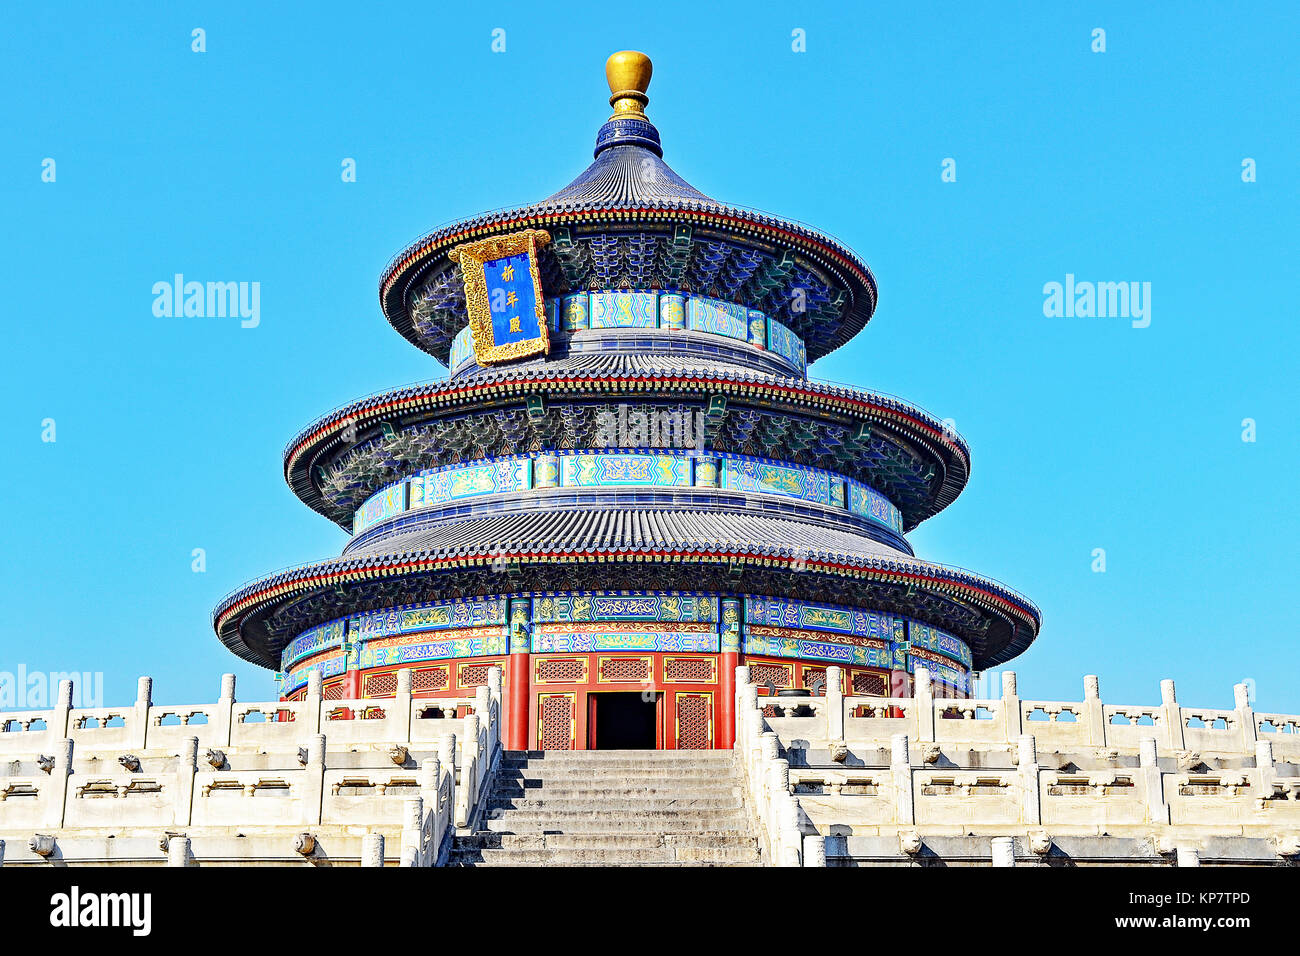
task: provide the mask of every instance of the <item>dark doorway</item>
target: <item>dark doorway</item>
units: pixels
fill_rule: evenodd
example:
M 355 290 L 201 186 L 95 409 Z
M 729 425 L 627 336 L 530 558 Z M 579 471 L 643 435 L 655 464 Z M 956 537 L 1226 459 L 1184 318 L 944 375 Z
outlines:
M 592 747 L 599 750 L 634 749 L 657 749 L 655 694 L 627 693 L 595 693 L 594 720 Z

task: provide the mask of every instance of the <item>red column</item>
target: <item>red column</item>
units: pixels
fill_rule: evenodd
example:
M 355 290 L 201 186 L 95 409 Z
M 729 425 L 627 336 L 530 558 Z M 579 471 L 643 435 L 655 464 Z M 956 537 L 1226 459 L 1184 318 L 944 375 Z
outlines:
M 718 712 L 718 728 L 716 746 L 720 749 L 732 749 L 735 741 L 735 721 L 736 669 L 739 659 L 739 654 L 733 650 L 721 653 L 720 698 Z
M 360 671 L 354 667 L 346 671 L 345 676 L 343 694 L 343 698 L 355 700 L 361 697 Z M 359 719 L 361 715 L 359 710 L 354 709 L 349 712 L 349 719 Z
M 530 686 L 531 670 L 529 653 L 511 653 L 507 673 L 503 676 L 506 682 L 504 723 L 506 731 L 505 750 L 530 750 L 528 728 L 529 722 Z
M 531 643 L 532 603 L 530 598 L 510 598 L 507 610 L 507 637 L 510 654 L 508 671 L 506 675 L 504 726 L 506 730 L 504 748 L 517 751 L 530 749 L 529 716 L 531 693 Z
M 719 726 L 716 735 L 716 746 L 720 749 L 731 749 L 735 744 L 735 718 L 736 672 L 742 640 L 742 603 L 740 599 L 727 598 L 720 601 L 720 664 L 722 672 L 720 678 Z

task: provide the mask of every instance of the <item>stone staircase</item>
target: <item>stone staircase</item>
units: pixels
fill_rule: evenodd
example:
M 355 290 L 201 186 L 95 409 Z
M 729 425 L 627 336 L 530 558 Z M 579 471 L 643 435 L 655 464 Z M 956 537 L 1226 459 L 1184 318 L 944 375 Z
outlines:
M 455 836 L 448 865 L 759 866 L 760 852 L 743 799 L 741 772 L 731 751 L 634 751 L 533 751 L 504 753 L 478 831 Z

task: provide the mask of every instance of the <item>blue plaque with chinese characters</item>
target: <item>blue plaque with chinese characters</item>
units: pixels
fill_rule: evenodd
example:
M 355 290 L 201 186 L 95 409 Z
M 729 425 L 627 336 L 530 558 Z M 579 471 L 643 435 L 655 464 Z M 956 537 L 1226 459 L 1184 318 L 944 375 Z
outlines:
M 530 271 L 529 254 L 523 253 L 485 262 L 484 269 L 493 329 L 493 342 L 497 346 L 538 339 L 544 332 Z
M 531 230 L 467 243 L 453 249 L 449 256 L 460 264 L 475 358 L 484 365 L 545 354 L 549 351 L 549 340 L 538 263 L 538 249 L 551 240 L 547 231 Z

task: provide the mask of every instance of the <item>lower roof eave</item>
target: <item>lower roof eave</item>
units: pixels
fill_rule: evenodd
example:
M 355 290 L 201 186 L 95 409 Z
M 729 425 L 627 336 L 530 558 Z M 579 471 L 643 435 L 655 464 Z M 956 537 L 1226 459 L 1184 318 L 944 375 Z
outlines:
M 928 618 L 923 610 L 910 612 L 916 619 L 951 629 L 971 645 L 977 671 L 1001 664 L 1024 652 L 1041 628 L 1041 613 L 1030 601 L 986 578 L 916 559 L 890 560 L 877 567 L 840 556 L 812 559 L 797 555 L 766 555 L 743 551 L 638 550 L 623 548 L 605 552 L 599 550 L 540 552 L 503 556 L 521 576 L 503 588 L 485 588 L 481 593 L 554 589 L 530 587 L 524 575 L 531 568 L 593 564 L 726 566 L 739 574 L 723 589 L 745 594 L 746 568 L 806 575 L 812 600 L 820 580 L 847 578 L 886 586 L 895 585 L 952 600 L 976 612 L 984 622 L 985 633 L 966 633 Z M 213 624 L 218 636 L 235 655 L 266 668 L 279 669 L 279 651 L 294 635 L 273 635 L 265 628 L 266 619 L 282 607 L 331 590 L 340 595 L 336 612 L 303 625 L 303 629 L 354 612 L 348 609 L 347 588 L 385 580 L 417 579 L 445 572 L 472 570 L 495 576 L 503 557 L 499 550 L 485 548 L 482 552 L 440 555 L 404 553 L 320 562 L 288 570 L 251 583 L 227 597 L 214 611 Z

